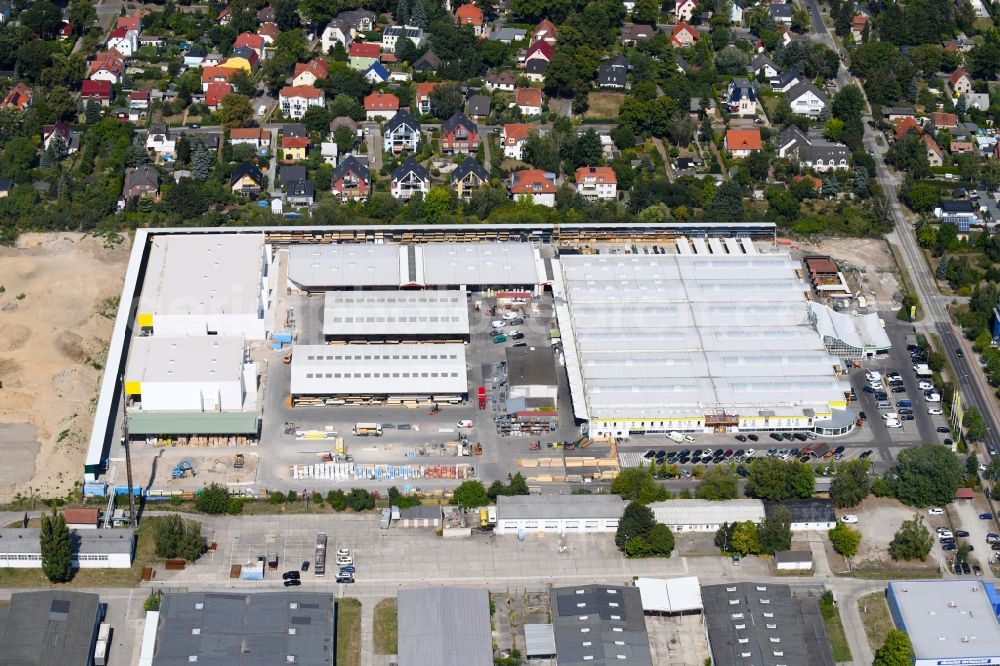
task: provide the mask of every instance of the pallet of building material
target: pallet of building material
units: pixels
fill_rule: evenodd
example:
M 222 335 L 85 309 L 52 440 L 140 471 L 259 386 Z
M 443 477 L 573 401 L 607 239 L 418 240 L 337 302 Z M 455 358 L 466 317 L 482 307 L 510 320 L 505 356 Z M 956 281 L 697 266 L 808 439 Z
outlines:
M 537 468 L 539 465 L 539 460 L 531 458 L 518 458 L 516 463 L 518 467 L 525 468 Z
M 528 482 L 547 483 L 553 483 L 553 476 L 550 474 L 540 474 L 538 475 L 534 475 L 528 478 Z

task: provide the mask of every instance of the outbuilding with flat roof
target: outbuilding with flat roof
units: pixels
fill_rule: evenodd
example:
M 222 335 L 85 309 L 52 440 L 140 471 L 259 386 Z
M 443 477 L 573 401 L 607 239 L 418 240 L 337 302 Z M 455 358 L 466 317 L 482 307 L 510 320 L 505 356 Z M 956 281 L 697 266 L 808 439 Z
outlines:
M 607 533 L 616 531 L 626 503 L 616 495 L 524 495 L 520 496 L 498 496 L 497 501 L 497 524 L 494 531 L 499 534 L 516 534 L 520 532 L 561 534 L 568 533 Z
M 700 585 L 697 577 L 689 576 L 669 579 L 649 578 L 637 578 L 634 585 L 640 590 L 643 611 L 649 614 L 666 615 L 693 614 L 702 613 L 703 605 Z
M 767 516 L 771 516 L 778 507 L 786 508 L 791 513 L 791 531 L 799 531 L 820 530 L 825 531 L 836 527 L 837 521 L 833 500 L 827 499 L 806 498 L 804 499 L 793 499 L 778 501 L 769 501 L 764 503 L 764 509 Z
M 657 522 L 665 524 L 674 532 L 716 532 L 723 524 L 749 521 L 758 524 L 765 519 L 764 503 L 757 499 L 741 499 L 714 501 L 695 499 L 673 499 L 650 504 Z
M 436 339 L 467 340 L 469 336 L 469 322 L 468 301 L 465 292 L 456 290 L 405 291 L 401 290 L 372 290 L 368 291 L 327 291 L 325 297 L 323 320 L 323 333 L 328 340 L 343 339 L 431 340 Z
M 893 581 L 888 583 L 886 596 L 893 621 L 898 629 L 908 634 L 914 655 L 914 666 L 938 666 L 942 664 L 1000 664 L 1000 595 L 994 584 L 975 579 L 960 580 Z
M 398 660 L 400 666 L 493 666 L 493 645 L 488 592 L 485 588 L 471 588 L 437 587 L 400 590 L 397 598 Z
M 0 666 L 90 666 L 93 662 L 100 622 L 102 616 L 100 600 L 98 594 L 61 590 L 13 592 L 8 607 L 0 608 Z

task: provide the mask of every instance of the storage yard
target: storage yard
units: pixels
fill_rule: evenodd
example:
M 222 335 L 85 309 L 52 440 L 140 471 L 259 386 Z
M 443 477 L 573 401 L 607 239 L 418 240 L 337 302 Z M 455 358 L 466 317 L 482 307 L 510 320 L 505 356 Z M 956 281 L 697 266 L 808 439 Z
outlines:
M 114 394 L 124 388 L 136 485 L 156 491 L 193 490 L 215 480 L 208 475 L 172 477 L 154 462 L 165 451 L 180 450 L 196 469 L 214 470 L 236 492 L 363 485 L 440 491 L 470 477 L 489 482 L 520 470 L 531 484 L 609 482 L 623 466 L 650 462 L 633 448 L 732 434 L 814 431 L 822 436 L 843 436 L 856 426 L 846 374 L 850 355 L 862 357 L 889 345 L 876 320 L 836 313 L 817 299 L 804 265 L 760 225 L 749 224 L 740 230 L 712 229 L 723 237 L 688 237 L 674 229 L 644 243 L 608 243 L 597 237 L 553 241 L 552 230 L 518 231 L 523 237 L 505 242 L 471 233 L 466 244 L 458 231 L 394 229 L 363 245 L 296 231 L 245 231 L 236 245 L 226 244 L 232 233 L 144 234 L 156 259 L 152 273 L 134 253 L 131 287 L 142 296 L 138 310 L 119 312 L 120 337 L 111 344 L 126 350 L 124 387 L 108 376 L 97 412 L 115 413 Z M 203 255 L 240 268 L 228 283 L 223 277 L 173 280 L 172 270 L 189 270 L 190 257 Z M 88 459 L 89 490 L 123 482 L 125 470 L 113 462 L 109 470 Z M 253 475 L 223 473 L 218 464 L 238 452 L 254 456 Z M 113 427 L 93 431 L 92 452 L 121 437 L 117 418 Z M 161 348 L 157 363 L 140 362 L 153 344 Z M 728 459 L 722 449 L 705 459 Z M 187 284 L 186 300 L 176 289 Z M 174 286 L 159 289 L 158 278 Z

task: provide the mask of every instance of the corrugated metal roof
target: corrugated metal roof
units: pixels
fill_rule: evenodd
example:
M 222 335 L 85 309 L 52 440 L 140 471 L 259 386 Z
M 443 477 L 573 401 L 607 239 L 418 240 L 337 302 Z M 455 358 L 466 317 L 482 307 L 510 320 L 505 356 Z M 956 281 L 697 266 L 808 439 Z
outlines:
M 59 590 L 49 591 L 15 592 L 12 596 L 9 607 L 0 618 L 0 664 L 15 666 L 86 666 L 91 663 L 99 615 L 99 598 L 97 594 Z
M 556 654 L 556 643 L 552 624 L 525 624 L 524 628 L 526 649 L 525 654 L 526 658 L 551 656 Z
M 349 395 L 462 394 L 468 391 L 464 345 L 453 343 L 434 344 L 310 345 L 299 345 L 294 348 L 291 366 L 291 393 L 295 395 Z
M 493 666 L 492 634 L 489 610 L 489 597 L 487 589 L 441 588 L 400 589 L 397 600 L 398 634 L 398 666 Z
M 695 610 L 702 610 L 703 606 L 701 591 L 698 578 L 693 576 L 668 579 L 650 578 L 637 578 L 634 585 L 640 590 L 643 610 L 647 612 L 680 613 Z
M 765 518 L 765 511 L 763 501 L 755 499 L 742 499 L 714 501 L 695 499 L 675 499 L 648 505 L 653 511 L 657 521 L 669 526 L 688 525 L 709 525 L 749 521 L 759 523 Z
M 413 291 L 391 290 L 369 291 L 329 291 L 325 293 L 323 331 L 325 336 L 339 336 L 446 335 L 465 336 L 469 334 L 468 300 L 464 291 L 455 290 Z
M 498 520 L 545 519 L 578 518 L 582 520 L 591 519 L 614 519 L 621 518 L 626 502 L 616 495 L 525 495 L 521 496 L 498 496 L 497 501 Z

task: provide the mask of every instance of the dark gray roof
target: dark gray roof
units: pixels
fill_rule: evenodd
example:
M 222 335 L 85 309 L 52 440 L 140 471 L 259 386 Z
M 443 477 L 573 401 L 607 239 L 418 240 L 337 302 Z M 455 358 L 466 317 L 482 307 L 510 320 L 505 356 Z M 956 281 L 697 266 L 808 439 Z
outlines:
M 126 193 L 134 187 L 141 186 L 158 187 L 160 183 L 160 177 L 156 169 L 148 165 L 141 166 L 143 167 L 127 168 L 125 172 L 124 189 Z
M 804 77 L 795 67 L 791 67 L 778 75 L 776 83 L 777 87 L 783 87 L 797 80 L 802 81 Z
M 549 63 L 548 61 L 542 58 L 533 58 L 527 61 L 524 66 L 524 71 L 531 74 L 544 74 L 547 70 Z
M 403 124 L 419 132 L 421 126 L 406 109 L 399 109 L 392 118 L 385 123 L 383 131 L 386 133 L 393 131 Z
M 609 666 L 613 664 L 652 666 L 652 660 L 639 588 L 604 585 L 582 585 L 553 589 L 550 594 L 553 630 L 555 635 L 557 659 L 560 666 Z
M 977 209 L 973 205 L 971 201 L 967 200 L 947 200 L 939 202 L 938 206 L 944 213 L 976 213 Z
M 287 183 L 286 188 L 286 194 L 288 198 L 303 199 L 313 200 L 315 193 L 315 187 L 312 181 L 308 180 L 298 180 Z
M 373 12 L 362 9 L 353 9 L 355 10 L 344 11 L 337 15 L 337 19 L 343 20 L 354 26 L 356 29 L 360 29 L 360 25 L 362 21 L 366 20 L 374 24 L 376 16 Z
M 0 178 L 0 191 L 7 191 L 13 187 L 13 183 L 11 179 L 4 178 Z
M 290 123 L 288 124 L 284 124 L 281 129 L 281 133 L 285 136 L 304 137 L 309 135 L 304 125 L 300 123 Z
M 12 595 L 9 608 L 0 621 L 0 666 L 88 666 L 91 662 L 99 617 L 99 596 L 95 594 L 60 590 L 52 591 L 17 592 Z
M 454 182 L 462 180 L 471 173 L 473 173 L 478 176 L 481 181 L 489 181 L 489 174 L 486 170 L 475 158 L 469 156 L 451 173 L 451 181 Z
M 181 132 L 181 134 L 193 147 L 199 143 L 203 145 L 208 149 L 212 151 L 217 150 L 219 146 L 220 134 L 216 134 L 204 132 Z
M 230 184 L 233 185 L 245 175 L 250 176 L 258 186 L 263 187 L 266 181 L 261 171 L 255 165 L 248 163 L 243 163 L 232 170 L 230 177 Z
M 800 664 L 812 666 L 835 666 L 817 600 L 812 598 L 793 598 L 789 585 L 743 583 L 702 586 L 702 595 L 712 657 L 714 666 L 743 666 L 747 664 L 758 666 L 776 666 L 780 664 Z
M 811 523 L 836 522 L 836 516 L 833 502 L 829 499 L 791 499 L 778 502 L 769 501 L 765 502 L 765 513 L 769 518 L 778 506 L 788 509 L 791 514 L 793 523 Z
M 808 91 L 816 95 L 825 104 L 828 100 L 824 92 L 809 80 L 801 80 L 789 89 L 785 94 L 789 101 L 793 101 L 800 97 Z
M 774 555 L 774 560 L 776 564 L 785 563 L 812 562 L 812 552 L 808 550 L 785 550 L 783 551 L 777 551 Z
M 414 62 L 412 66 L 415 71 L 432 71 L 438 69 L 441 63 L 439 57 L 432 51 L 428 51 Z
M 807 134 L 793 124 L 779 134 L 778 147 L 786 156 L 790 155 L 795 157 L 801 162 L 814 163 L 820 160 L 827 162 L 831 160 L 837 161 L 850 158 L 851 153 L 845 144 L 831 142 L 819 135 Z
M 352 119 L 346 116 L 340 116 L 333 119 L 330 124 L 330 128 L 331 132 L 342 126 L 356 131 L 358 127 L 358 123 Z
M 627 79 L 628 63 L 627 59 L 620 55 L 599 66 L 598 75 L 598 85 L 609 86 L 624 87 Z
M 354 155 L 349 155 L 342 160 L 333 171 L 332 179 L 335 182 L 341 179 L 349 172 L 355 176 L 366 180 L 370 180 L 370 172 L 368 166 L 359 161 Z
M 489 607 L 489 596 L 486 589 L 440 588 L 400 589 L 397 600 L 398 636 L 398 666 L 493 666 L 492 636 Z
M 466 107 L 466 113 L 471 116 L 488 116 L 491 108 L 491 97 L 484 95 L 474 95 L 468 99 Z
M 451 117 L 442 123 L 440 130 L 442 135 L 448 134 L 459 126 L 464 126 L 470 132 L 478 133 L 478 127 L 476 123 L 471 120 L 461 111 L 456 111 Z
M 558 382 L 553 351 L 547 346 L 542 347 L 507 347 L 506 352 L 508 382 L 510 386 L 538 385 L 557 386 Z
M 782 18 L 792 18 L 792 8 L 790 4 L 771 4 L 768 8 L 770 16 L 775 19 Z
M 760 54 L 755 56 L 750 65 L 750 71 L 755 73 L 765 66 L 769 65 L 772 68 L 780 73 L 781 69 L 768 55 Z
M 76 530 L 70 530 L 74 554 L 109 554 L 132 553 L 136 531 L 129 529 L 103 530 L 86 529 Z M 1 528 L 0 533 L 0 552 L 27 554 L 40 553 L 40 528 Z
M 307 170 L 305 166 L 297 165 L 282 166 L 278 173 L 278 181 L 280 185 L 286 185 L 292 182 L 304 180 L 307 175 Z
M 335 609 L 333 594 L 324 593 L 287 592 L 257 592 L 250 594 L 228 593 L 167 593 L 161 600 L 160 617 L 152 666 L 188 666 L 191 656 L 197 655 L 198 662 L 215 666 L 270 666 L 288 663 L 287 656 L 294 656 L 294 664 L 312 666 L 333 666 L 335 662 Z
M 400 519 L 421 520 L 425 519 L 436 520 L 442 520 L 443 512 L 441 505 L 423 505 L 421 506 L 406 508 L 400 510 Z
M 402 164 L 392 171 L 391 178 L 393 181 L 402 180 L 410 171 L 421 180 L 430 181 L 430 172 L 418 162 L 414 157 L 409 156 Z

